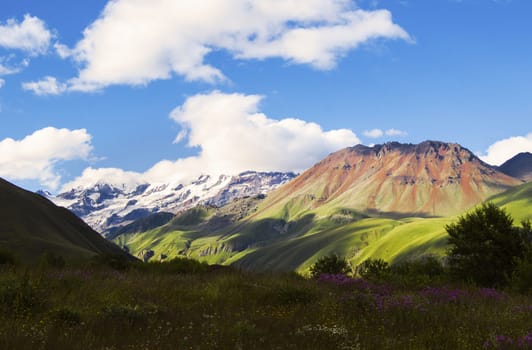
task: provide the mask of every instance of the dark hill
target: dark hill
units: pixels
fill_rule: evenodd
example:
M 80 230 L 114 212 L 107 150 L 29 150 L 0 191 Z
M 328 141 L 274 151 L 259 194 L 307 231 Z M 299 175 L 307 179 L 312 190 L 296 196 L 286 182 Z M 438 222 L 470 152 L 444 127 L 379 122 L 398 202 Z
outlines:
M 69 260 L 81 260 L 99 253 L 126 254 L 117 246 L 103 238 L 80 219 L 65 208 L 59 207 L 40 195 L 22 189 L 0 178 L 0 248 L 11 252 L 24 262 L 35 262 L 44 252 L 52 252 L 61 255 Z
M 504 173 L 513 177 L 515 177 L 527 182 L 532 181 L 532 153 L 528 152 L 524 152 L 518 154 L 512 158 L 508 160 L 499 167 L 499 170 Z

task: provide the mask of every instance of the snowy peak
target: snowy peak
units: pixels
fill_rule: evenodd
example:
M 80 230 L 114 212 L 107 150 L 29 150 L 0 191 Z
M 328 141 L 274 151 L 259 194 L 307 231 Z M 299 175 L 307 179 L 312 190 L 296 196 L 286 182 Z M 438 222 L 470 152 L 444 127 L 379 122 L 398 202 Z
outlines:
M 92 227 L 102 233 L 108 232 L 111 228 L 123 226 L 133 221 L 157 212 L 164 212 L 175 213 L 190 208 L 199 204 L 206 204 L 221 206 L 236 198 L 264 194 L 293 179 L 296 175 L 292 173 L 268 172 L 258 172 L 248 171 L 235 176 L 223 175 L 216 176 L 202 175 L 189 184 L 171 183 L 140 184 L 136 186 L 114 185 L 100 182 L 86 188 L 77 187 L 64 192 L 54 197 L 48 193 L 40 191 L 40 194 L 60 205 L 69 209 L 84 220 Z

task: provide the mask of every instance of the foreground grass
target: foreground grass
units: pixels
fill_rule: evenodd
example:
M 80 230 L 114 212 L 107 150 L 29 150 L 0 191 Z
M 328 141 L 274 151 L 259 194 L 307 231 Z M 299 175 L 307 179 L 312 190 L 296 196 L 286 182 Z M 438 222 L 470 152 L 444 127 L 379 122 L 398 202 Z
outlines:
M 121 272 L 108 268 L 68 268 L 60 270 L 46 269 L 3 268 L 0 275 L 0 349 L 483 349 L 532 349 L 532 297 L 507 294 L 498 291 L 468 287 L 406 287 L 326 275 L 317 280 L 308 280 L 294 274 L 277 275 L 245 273 L 228 269 L 211 269 L 187 274 L 148 266 Z

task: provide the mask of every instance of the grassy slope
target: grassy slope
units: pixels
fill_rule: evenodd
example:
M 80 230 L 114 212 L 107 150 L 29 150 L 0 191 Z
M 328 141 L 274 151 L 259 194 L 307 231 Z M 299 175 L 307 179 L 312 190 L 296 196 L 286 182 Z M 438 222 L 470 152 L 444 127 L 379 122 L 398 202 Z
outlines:
M 445 225 L 451 223 L 457 217 L 441 218 L 403 218 L 395 213 L 382 214 L 386 217 L 370 217 L 350 209 L 328 205 L 313 210 L 304 196 L 297 196 L 282 207 L 259 208 L 256 214 L 221 228 L 206 224 L 214 216 L 214 211 L 205 209 L 189 212 L 165 226 L 140 234 L 120 236 L 117 242 L 130 248 L 133 253 L 148 249 L 154 250 L 156 256 L 161 253 L 170 257 L 182 254 L 212 263 L 233 264 L 246 268 L 258 270 L 305 270 L 320 256 L 332 253 L 346 256 L 354 266 L 368 258 L 381 258 L 390 262 L 423 256 L 428 254 L 443 255 L 446 249 Z M 504 207 L 516 218 L 516 223 L 525 218 L 532 218 L 532 183 L 528 183 L 491 198 L 495 203 Z
M 529 182 L 511 189 L 503 193 L 490 198 L 495 204 L 504 208 L 513 216 L 517 223 L 523 220 L 528 219 L 532 220 L 532 182 Z
M 89 257 L 97 253 L 123 253 L 118 247 L 104 239 L 81 220 L 65 208 L 58 207 L 43 197 L 19 188 L 0 178 L 0 248 L 8 250 L 24 261 L 35 261 L 43 253 L 49 251 L 59 254 L 69 259 L 76 259 Z

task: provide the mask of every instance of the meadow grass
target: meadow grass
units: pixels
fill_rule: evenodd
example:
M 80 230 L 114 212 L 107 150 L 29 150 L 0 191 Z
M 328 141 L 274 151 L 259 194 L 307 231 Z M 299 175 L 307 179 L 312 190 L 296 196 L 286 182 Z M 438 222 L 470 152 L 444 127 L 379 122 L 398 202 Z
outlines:
M 0 349 L 7 349 L 483 349 L 531 349 L 532 343 L 532 297 L 488 289 L 451 285 L 435 279 L 422 287 L 395 282 L 376 282 L 333 275 L 323 275 L 315 280 L 306 279 L 294 273 L 282 274 L 254 273 L 196 263 L 175 265 L 150 262 L 120 272 L 105 266 L 85 266 L 56 269 L 49 268 L 3 267 L 0 273 Z

